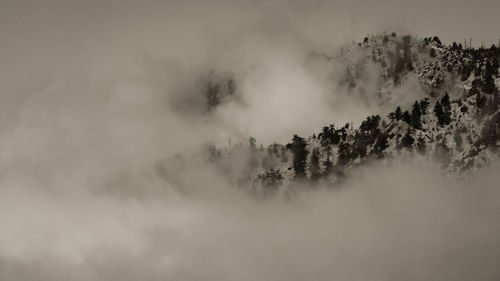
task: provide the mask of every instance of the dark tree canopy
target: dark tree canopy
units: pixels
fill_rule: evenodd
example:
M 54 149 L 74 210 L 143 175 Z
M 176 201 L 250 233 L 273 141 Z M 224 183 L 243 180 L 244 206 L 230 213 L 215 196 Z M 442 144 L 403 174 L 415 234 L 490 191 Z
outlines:
M 295 177 L 298 179 L 302 179 L 306 177 L 306 170 L 307 158 L 309 151 L 305 148 L 307 147 L 307 143 L 304 138 L 297 136 L 299 135 L 294 135 L 292 141 L 291 145 L 291 149 L 293 153 L 293 168 L 295 172 Z
M 317 147 L 312 150 L 310 164 L 310 179 L 312 182 L 316 182 L 320 179 L 322 174 L 320 164 L 320 156 L 319 147 L 318 149 Z
M 416 101 L 413 106 L 412 110 L 411 119 L 411 125 L 416 129 L 422 129 L 422 125 L 421 120 L 422 113 L 421 109 L 420 104 Z

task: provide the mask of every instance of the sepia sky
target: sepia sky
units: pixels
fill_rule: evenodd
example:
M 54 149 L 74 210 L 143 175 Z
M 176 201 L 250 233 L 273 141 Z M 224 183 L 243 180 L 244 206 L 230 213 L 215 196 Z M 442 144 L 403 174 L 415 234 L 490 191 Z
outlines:
M 466 179 L 443 177 L 436 163 L 402 160 L 391 166 L 367 164 L 339 190 L 297 193 L 296 198 L 255 200 L 202 159 L 205 145 L 220 139 L 225 146 L 230 138 L 247 143 L 249 136 L 256 137 L 258 144 L 287 143 L 294 134 L 309 136 L 325 125 L 363 120 L 368 114 L 384 112 L 369 96 L 355 96 L 336 86 L 337 70 L 346 71 L 343 64 L 311 57 L 311 50 L 332 51 L 339 45 L 361 40 L 367 34 L 388 31 L 426 36 L 439 35 L 445 43 L 471 36 L 476 46 L 483 40 L 487 46 L 499 38 L 499 1 L 382 1 L 190 0 L 141 1 L 119 0 L 0 0 L 0 280 L 149 280 L 228 281 L 265 280 L 443 280 L 448 281 L 499 280 L 500 245 L 498 163 Z M 199 101 L 207 79 L 224 77 L 229 72 L 236 81 L 238 96 L 209 114 L 198 112 Z M 418 101 L 423 93 L 416 80 L 409 80 L 395 91 L 399 103 Z M 373 94 L 379 73 L 368 67 L 368 77 L 358 81 Z M 158 174 L 165 160 L 172 160 L 171 180 Z M 246 155 L 235 155 L 229 164 L 236 169 L 246 162 Z M 297 186 L 298 190 L 311 190 L 306 186 Z
M 126 60 L 146 57 L 177 60 L 185 64 L 241 64 L 241 60 L 251 60 L 251 56 L 264 60 L 270 49 L 274 50 L 273 59 L 276 52 L 288 52 L 291 57 L 297 57 L 297 51 L 304 52 L 319 48 L 328 49 L 335 46 L 361 40 L 366 34 L 389 31 L 426 36 L 439 35 L 446 43 L 455 40 L 462 42 L 464 37 L 472 37 L 474 46 L 495 44 L 500 36 L 498 14 L 500 9 L 498 1 L 489 0 L 471 1 L 403 1 L 393 0 L 371 1 L 350 0 L 330 1 L 259 0 L 243 1 L 216 0 L 212 1 L 175 0 L 161 1 L 135 1 L 125 0 L 95 1 L 68 1 L 56 0 L 34 1 L 20 0 L 14 1 L 0 0 L 0 89 L 2 89 L 1 116 L 7 116 L 27 97 L 47 87 L 62 77 L 71 74 L 82 77 L 82 73 L 96 76 L 96 68 L 105 68 Z
M 464 37 L 472 37 L 474 45 L 497 43 L 500 36 L 498 15 L 500 8 L 498 1 L 490 0 L 469 1 L 463 0 L 425 1 L 400 1 L 396 0 L 366 1 L 355 0 L 325 1 L 320 0 L 306 1 L 283 0 L 263 1 L 259 0 L 243 1 L 216 0 L 212 1 L 180 1 L 176 0 L 160 1 L 95 1 L 69 1 L 53 0 L 35 1 L 21 0 L 15 1 L 1 0 L 0 5 L 0 34 L 2 39 L 0 47 L 2 63 L 17 64 L 22 57 L 32 63 L 53 56 L 76 55 L 99 51 L 127 50 L 135 52 L 155 52 L 161 49 L 172 52 L 188 52 L 209 36 L 226 36 L 234 32 L 244 36 L 257 30 L 265 30 L 274 36 L 292 30 L 306 34 L 310 39 L 322 44 L 334 41 L 359 38 L 369 33 L 395 30 L 424 36 L 437 35 L 446 41 L 463 41 Z

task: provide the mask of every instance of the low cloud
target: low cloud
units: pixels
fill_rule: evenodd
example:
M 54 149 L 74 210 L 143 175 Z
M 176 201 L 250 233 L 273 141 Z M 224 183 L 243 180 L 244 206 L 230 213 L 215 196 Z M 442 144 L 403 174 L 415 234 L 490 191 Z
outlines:
M 30 188 L 27 184 L 6 189 L 4 181 L 1 197 L 0 227 L 1 277 L 6 280 L 15 279 L 31 280 L 42 277 L 52 280 L 138 280 L 174 279 L 179 280 L 301 280 L 309 278 L 320 280 L 350 280 L 355 279 L 386 280 L 394 278 L 409 280 L 437 279 L 442 280 L 469 280 L 473 278 L 492 280 L 500 275 L 496 262 L 500 258 L 499 245 L 500 226 L 497 222 L 500 195 L 494 183 L 498 180 L 493 167 L 465 181 L 443 177 L 425 165 L 406 164 L 395 167 L 363 168 L 357 177 L 345 183 L 344 187 L 336 191 L 323 190 L 309 191 L 303 186 L 304 191 L 291 199 L 253 200 L 235 186 L 226 186 L 203 175 L 204 181 L 197 183 L 199 192 L 186 197 L 166 188 L 153 176 L 145 174 L 132 176 L 127 180 L 116 184 L 116 190 L 97 194 L 81 190 L 49 192 Z M 143 194 L 123 193 L 125 184 L 142 190 Z
M 377 88 L 373 82 L 378 73 L 368 65 L 368 73 L 361 81 L 365 95 L 352 94 L 338 82 L 345 69 L 343 64 L 312 55 L 316 52 L 334 54 L 342 43 L 397 24 L 404 14 L 385 13 L 391 20 L 386 25 L 344 3 L 337 6 L 318 1 L 307 5 L 294 1 L 221 1 L 213 3 L 192 1 L 134 3 L 130 1 L 84 1 L 77 3 L 62 1 L 18 1 L 2 4 L 0 11 L 1 62 L 0 71 L 0 231 L 0 280 L 268 280 L 439 279 L 443 280 L 498 279 L 498 203 L 497 178 L 493 168 L 462 183 L 415 164 L 359 170 L 359 175 L 337 191 L 301 192 L 290 200 L 276 198 L 260 201 L 251 198 L 201 159 L 200 151 L 208 143 L 245 143 L 251 135 L 260 143 L 287 142 L 293 134 L 310 135 L 329 123 L 355 122 L 384 109 L 370 99 Z M 166 158 L 178 160 L 171 175 L 160 172 L 157 164 Z M 221 97 L 208 109 L 207 90 L 220 86 Z M 411 82 L 402 92 L 420 95 Z M 234 81 L 234 94 L 227 95 L 228 81 Z

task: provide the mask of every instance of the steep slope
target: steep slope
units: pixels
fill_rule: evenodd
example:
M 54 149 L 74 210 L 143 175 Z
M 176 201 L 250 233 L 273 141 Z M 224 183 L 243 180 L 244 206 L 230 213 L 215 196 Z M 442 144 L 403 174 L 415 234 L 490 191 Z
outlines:
M 378 114 L 369 116 L 356 128 L 350 123 L 341 126 L 331 125 L 323 127 L 318 133 L 306 138 L 294 136 L 289 144 L 274 144 L 258 147 L 255 139 L 251 138 L 248 145 L 237 145 L 220 149 L 212 146 L 207 150 L 207 158 L 232 181 L 259 193 L 275 193 L 295 182 L 323 183 L 331 186 L 339 182 L 357 166 L 376 161 L 382 164 L 389 164 L 412 159 L 433 159 L 445 173 L 459 175 L 481 168 L 499 155 L 500 139 L 500 105 L 498 67 L 500 49 L 493 46 L 488 49 L 465 49 L 456 43 L 446 46 L 436 37 L 419 39 L 408 35 L 399 37 L 394 33 L 390 35 L 377 35 L 366 37 L 361 43 L 355 44 L 328 58 L 347 65 L 344 77 L 338 82 L 353 92 L 364 92 L 361 81 L 370 69 L 367 65 L 375 66 L 378 73 L 376 99 L 381 103 L 396 104 L 401 100 L 415 97 L 397 89 L 402 89 L 415 78 L 425 95 L 396 107 L 386 116 Z

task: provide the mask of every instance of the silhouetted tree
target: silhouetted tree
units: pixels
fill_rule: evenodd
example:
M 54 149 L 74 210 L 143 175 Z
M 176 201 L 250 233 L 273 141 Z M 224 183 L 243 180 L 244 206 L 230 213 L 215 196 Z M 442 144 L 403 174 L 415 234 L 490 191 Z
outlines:
M 369 145 L 368 141 L 369 135 L 358 131 L 355 134 L 351 152 L 351 157 L 354 159 L 359 156 L 359 157 L 363 157 L 366 155 L 367 151 L 367 146 Z
M 420 101 L 420 107 L 422 115 L 425 115 L 427 111 L 427 109 L 430 103 L 429 104 L 428 98 L 425 98 Z
M 340 136 L 338 132 L 335 129 L 333 124 L 328 127 L 326 126 L 323 127 L 322 131 L 318 136 L 320 140 L 321 145 L 325 147 L 326 146 L 331 145 L 329 144 L 337 145 L 340 140 Z
M 422 129 L 421 118 L 422 113 L 421 111 L 420 104 L 416 101 L 413 106 L 412 110 L 411 119 L 411 125 L 416 129 Z
M 373 135 L 378 129 L 380 122 L 381 119 L 379 115 L 373 115 L 366 118 L 361 124 L 359 130 L 363 133 Z
M 438 120 L 438 126 L 442 126 L 450 124 L 451 120 L 451 114 L 449 108 L 450 108 L 449 103 L 449 99 L 442 99 L 441 101 L 437 101 L 434 108 L 434 112 Z M 448 106 L 444 106 L 443 103 L 448 104 Z
M 249 151 L 248 166 L 250 170 L 253 170 L 257 168 L 259 164 L 259 163 L 257 155 L 256 143 L 256 139 L 252 137 L 250 137 L 249 140 Z
M 253 152 L 256 151 L 256 139 L 252 137 L 250 137 L 249 140 L 249 150 Z
M 495 77 L 498 70 L 498 64 L 497 62 L 495 67 L 492 62 L 491 64 L 488 60 L 488 62 L 486 62 L 484 73 L 484 78 L 483 76 L 484 81 L 482 89 L 486 94 L 492 94 L 496 92 L 497 91 L 494 78 Z
M 306 174 L 306 167 L 308 152 L 306 148 L 307 144 L 304 138 L 294 135 L 292 141 L 291 145 L 291 149 L 294 155 L 293 160 L 293 168 L 295 172 L 295 178 L 300 179 L 301 179 L 305 178 Z
M 402 120 L 408 124 L 411 125 L 412 123 L 411 116 L 408 111 L 405 111 L 402 116 Z
M 338 164 L 341 165 L 345 165 L 349 163 L 351 158 L 350 157 L 350 153 L 351 147 L 350 149 L 350 144 L 345 142 L 340 142 L 338 152 Z
M 333 168 L 333 163 L 331 159 L 331 151 L 328 151 L 326 157 L 325 161 L 323 163 L 324 168 L 323 175 L 323 176 L 327 176 L 332 172 Z
M 401 147 L 409 149 L 413 149 L 412 148 L 415 141 L 412 135 L 413 134 L 411 129 L 409 128 L 408 128 L 404 136 L 402 137 L 401 142 Z
M 396 121 L 397 120 L 401 120 L 403 116 L 402 111 L 399 105 L 396 109 L 395 114 Z
M 322 174 L 321 173 L 320 162 L 320 158 L 319 147 L 318 149 L 317 147 L 312 150 L 311 155 L 310 165 L 309 169 L 310 173 L 310 180 L 313 182 L 317 182 L 320 178 Z
M 378 135 L 378 136 L 373 147 L 372 152 L 374 154 L 379 158 L 383 157 L 383 153 L 385 150 L 385 149 L 389 147 L 388 139 L 388 135 L 384 133 L 382 133 Z
M 442 98 L 441 101 L 441 105 L 442 105 L 444 109 L 449 110 L 447 111 L 451 110 L 451 104 L 450 100 L 449 95 L 446 91 L 445 94 Z

